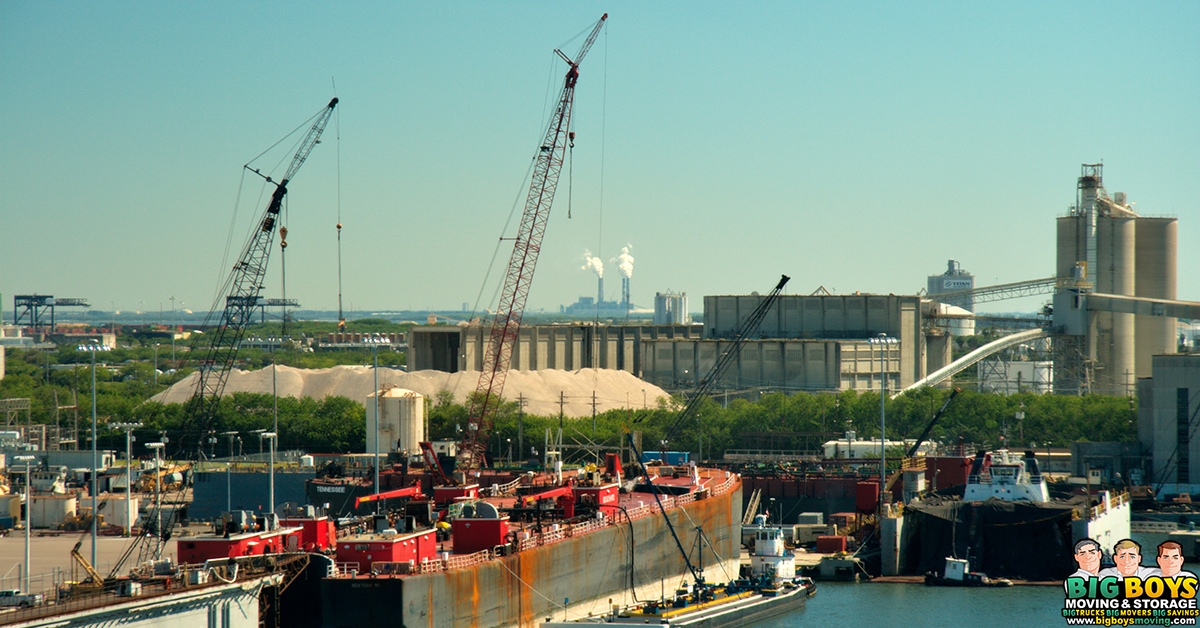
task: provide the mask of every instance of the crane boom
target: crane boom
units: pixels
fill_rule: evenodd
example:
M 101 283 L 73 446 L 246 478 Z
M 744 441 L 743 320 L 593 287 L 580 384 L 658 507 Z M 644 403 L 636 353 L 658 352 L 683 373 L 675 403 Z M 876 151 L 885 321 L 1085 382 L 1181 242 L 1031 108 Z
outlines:
M 698 411 L 699 404 L 711 391 L 722 374 L 737 357 L 745 341 L 758 330 L 763 318 L 774 304 L 780 293 L 790 278 L 783 274 L 780 280 L 773 290 L 761 300 L 756 308 L 741 322 L 732 340 L 733 344 L 719 356 L 713 367 L 705 376 L 687 402 L 664 433 L 663 440 L 670 442 Z
M 466 473 L 482 467 L 495 409 L 499 404 L 507 373 L 510 367 L 512 351 L 520 325 L 568 143 L 573 140 L 570 125 L 574 91 L 579 74 L 579 65 L 594 42 L 607 17 L 606 13 L 596 23 L 573 60 L 558 50 L 554 51 L 569 64 L 558 104 L 538 151 L 530 188 L 505 278 L 498 307 L 494 316 L 482 368 L 475 395 L 470 399 L 467 429 L 458 451 L 456 470 Z
M 200 406 L 194 410 L 200 422 L 198 434 L 202 437 L 206 433 L 218 400 L 228 379 L 235 354 L 260 298 L 265 273 L 276 226 L 288 185 L 317 143 L 339 99 L 333 98 L 325 108 L 318 114 L 300 144 L 282 179 L 278 182 L 269 202 L 233 269 L 226 284 L 224 308 L 216 304 L 206 319 L 205 324 L 216 323 L 216 328 L 202 337 L 207 346 L 200 367 L 199 377 L 193 397 Z M 268 182 L 275 183 L 270 177 L 264 177 Z M 263 176 L 258 170 L 250 169 L 255 173 Z M 220 321 L 214 319 L 220 311 Z
M 197 460 L 202 459 L 204 438 L 208 434 L 240 343 L 260 298 L 270 251 L 288 185 L 319 140 L 338 102 L 334 97 L 324 109 L 316 114 L 281 180 L 276 182 L 256 169 L 245 167 L 276 186 L 269 202 L 220 292 L 225 295 L 225 303 L 215 302 L 203 324 L 208 332 L 192 341 L 191 350 L 204 356 L 198 363 L 198 377 L 196 387 L 186 409 L 190 424 L 183 432 L 179 446 L 181 451 L 187 451 L 187 443 L 181 441 L 189 435 L 196 435 Z M 139 564 L 151 557 L 160 557 L 174 525 L 175 510 L 163 516 L 163 527 L 153 526 L 153 541 L 149 537 L 151 526 L 145 526 L 140 537 L 129 546 L 112 571 L 115 575 L 137 548 Z

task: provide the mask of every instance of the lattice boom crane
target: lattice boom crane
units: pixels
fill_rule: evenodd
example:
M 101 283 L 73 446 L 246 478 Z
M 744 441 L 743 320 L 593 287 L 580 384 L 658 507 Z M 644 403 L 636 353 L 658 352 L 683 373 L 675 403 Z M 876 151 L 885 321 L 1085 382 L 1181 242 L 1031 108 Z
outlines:
M 223 309 L 214 308 L 207 317 L 206 324 L 216 323 L 217 327 L 203 337 L 206 348 L 193 398 L 199 401 L 198 416 L 201 437 L 207 431 L 217 400 L 225 387 L 238 346 L 258 304 L 261 294 L 270 251 L 288 185 L 319 140 L 338 102 L 334 97 L 325 108 L 317 114 L 281 180 L 277 183 L 269 203 L 233 269 L 222 292 L 226 295 Z M 255 169 L 250 169 L 270 183 L 276 182 Z M 219 323 L 213 319 L 221 311 Z
M 492 418 L 500 400 L 520 324 L 568 143 L 573 141 L 570 123 L 574 92 L 579 74 L 579 64 L 595 41 L 607 17 L 605 13 L 594 26 L 573 60 L 558 49 L 554 50 L 569 66 L 557 107 L 540 146 L 524 211 L 505 278 L 499 304 L 494 316 L 481 374 L 474 397 L 470 400 L 468 426 L 458 451 L 456 471 L 468 473 L 483 466 L 484 454 L 493 424 Z

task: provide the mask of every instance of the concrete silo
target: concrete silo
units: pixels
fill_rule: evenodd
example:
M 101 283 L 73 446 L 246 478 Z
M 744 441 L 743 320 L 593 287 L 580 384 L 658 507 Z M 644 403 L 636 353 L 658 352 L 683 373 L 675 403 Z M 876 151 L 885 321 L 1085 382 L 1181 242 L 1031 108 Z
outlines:
M 380 390 L 379 423 L 377 432 L 371 429 L 375 415 L 376 393 L 368 395 L 365 404 L 367 426 L 366 435 L 366 453 L 374 452 L 376 437 L 379 443 L 378 451 L 382 454 L 393 452 L 404 451 L 414 454 L 420 452 L 419 443 L 425 439 L 425 401 L 422 395 L 414 391 L 392 386 Z
M 1137 219 L 1135 287 L 1136 296 L 1150 298 L 1173 300 L 1177 299 L 1177 218 L 1141 217 Z M 1152 356 L 1156 354 L 1176 353 L 1177 341 L 1175 334 L 1177 318 L 1140 316 L 1135 320 L 1136 336 L 1136 372 L 1138 377 L 1150 377 L 1152 373 Z
M 1177 220 L 1173 218 L 1154 218 L 1141 216 L 1134 212 L 1124 193 L 1114 193 L 1110 198 L 1103 189 L 1102 164 L 1083 164 L 1078 182 L 1076 203 L 1069 215 L 1058 218 L 1056 272 L 1060 289 L 1071 288 L 1081 292 L 1175 300 L 1176 291 Z M 1075 357 L 1060 351 L 1055 366 L 1056 388 L 1059 392 L 1092 391 L 1110 394 L 1133 394 L 1137 378 L 1150 376 L 1151 356 L 1160 353 L 1174 353 L 1174 318 L 1104 311 L 1072 309 L 1086 318 L 1086 323 L 1057 341 L 1063 348 L 1077 348 Z M 1067 308 L 1082 308 L 1085 301 L 1055 297 L 1056 323 Z

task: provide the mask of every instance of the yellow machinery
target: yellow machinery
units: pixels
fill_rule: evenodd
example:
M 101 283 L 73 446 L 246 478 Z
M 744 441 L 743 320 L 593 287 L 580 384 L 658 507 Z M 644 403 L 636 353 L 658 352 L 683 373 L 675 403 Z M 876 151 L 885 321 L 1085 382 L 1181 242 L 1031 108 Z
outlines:
M 82 538 L 71 551 L 71 555 L 75 562 L 88 577 L 84 580 L 75 582 L 70 588 L 70 596 L 74 598 L 98 595 L 104 591 L 105 583 L 105 578 L 95 570 L 91 563 L 79 552 L 82 542 Z M 72 572 L 72 580 L 77 580 L 74 566 Z
M 177 491 L 182 488 L 187 475 L 191 468 L 190 463 L 180 465 L 172 465 L 160 467 L 156 473 L 152 470 L 143 474 L 135 483 L 135 490 L 144 493 L 149 493 L 158 491 L 165 492 Z
M 67 515 L 63 523 L 58 526 L 60 530 L 71 531 L 84 531 L 91 530 L 93 514 L 90 507 L 84 507 L 79 509 L 77 514 Z M 100 518 L 97 522 L 97 528 L 104 528 L 103 518 L 100 514 Z

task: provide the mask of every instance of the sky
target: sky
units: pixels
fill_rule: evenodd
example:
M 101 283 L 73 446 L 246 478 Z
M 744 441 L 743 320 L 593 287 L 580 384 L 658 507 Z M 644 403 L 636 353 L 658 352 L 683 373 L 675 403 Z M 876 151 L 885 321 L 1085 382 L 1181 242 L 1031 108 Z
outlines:
M 983 286 L 1053 276 L 1055 220 L 1072 206 L 1081 164 L 1103 162 L 1106 189 L 1126 192 L 1141 214 L 1179 217 L 1178 299 L 1200 301 L 1200 201 L 1195 192 L 1200 149 L 1200 2 L 756 2 L 108 2 L 3 0 L 0 9 L 0 288 L 6 321 L 12 321 L 12 294 L 88 298 L 95 309 L 155 312 L 172 306 L 207 311 L 271 192 L 242 167 L 317 114 L 335 96 L 341 99 L 321 140 L 288 188 L 286 262 L 273 250 L 263 296 L 293 298 L 306 309 L 338 309 L 338 220 L 343 308 L 358 313 L 406 309 L 477 310 L 492 305 L 524 203 L 529 170 L 567 69 L 554 48 L 573 56 L 590 26 L 607 11 L 607 23 L 581 65 L 573 119 L 575 146 L 561 176 L 527 309 L 552 311 L 598 291 L 586 253 L 604 261 L 606 299 L 619 299 L 618 255 L 629 248 L 633 303 L 651 308 L 656 291 L 685 292 L 697 312 L 705 295 L 768 292 L 783 273 L 792 277 L 786 293 L 916 293 L 953 258 Z M 266 173 L 289 162 L 295 134 L 255 163 Z M 1046 297 L 981 304 L 978 311 L 1035 311 Z

